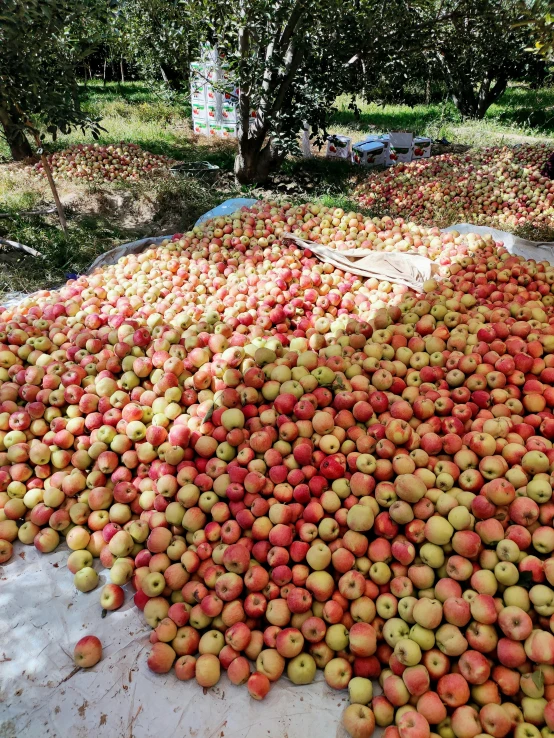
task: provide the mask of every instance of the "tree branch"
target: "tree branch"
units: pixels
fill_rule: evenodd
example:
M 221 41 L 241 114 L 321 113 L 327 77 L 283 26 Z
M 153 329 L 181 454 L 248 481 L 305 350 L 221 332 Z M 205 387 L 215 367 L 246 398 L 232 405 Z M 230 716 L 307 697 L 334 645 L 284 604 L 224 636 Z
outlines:
M 273 115 L 280 110 L 286 95 L 292 83 L 294 77 L 301 63 L 303 55 L 303 50 L 297 47 L 292 53 L 288 70 L 282 82 L 270 111 L 270 115 Z

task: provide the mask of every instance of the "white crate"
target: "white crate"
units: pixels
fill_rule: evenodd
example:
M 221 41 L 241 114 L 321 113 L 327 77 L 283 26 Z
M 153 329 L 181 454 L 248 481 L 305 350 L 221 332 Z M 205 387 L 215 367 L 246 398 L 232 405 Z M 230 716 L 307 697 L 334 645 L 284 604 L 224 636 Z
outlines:
M 388 147 L 384 141 L 379 140 L 373 141 L 362 141 L 353 145 L 352 150 L 352 162 L 359 165 L 371 167 L 384 166 L 386 161 L 387 154 L 386 150 Z
M 222 123 L 234 124 L 237 122 L 236 109 L 235 105 L 229 104 L 225 104 L 225 102 L 222 106 Z
M 237 136 L 237 126 L 233 124 L 228 124 L 224 123 L 221 127 L 221 137 L 224 139 L 235 139 Z
M 193 132 L 198 135 L 203 135 L 208 136 L 208 123 L 204 120 L 193 120 Z
M 205 103 L 192 103 L 192 114 L 193 120 L 200 120 L 207 121 L 208 117 L 207 111 L 207 107 Z
M 327 141 L 326 154 L 326 158 L 334 158 L 347 160 L 351 160 L 351 138 L 349 137 L 338 135 L 333 135 L 328 137 Z
M 403 132 L 390 132 L 390 146 L 391 150 L 390 155 L 390 159 L 395 163 L 408 163 L 412 160 L 413 148 L 413 133 Z
M 413 143 L 413 160 L 418 160 L 424 158 L 430 158 L 431 154 L 432 142 L 430 138 L 424 137 L 415 137 Z
M 222 125 L 216 122 L 208 121 L 208 136 L 212 138 L 222 138 Z

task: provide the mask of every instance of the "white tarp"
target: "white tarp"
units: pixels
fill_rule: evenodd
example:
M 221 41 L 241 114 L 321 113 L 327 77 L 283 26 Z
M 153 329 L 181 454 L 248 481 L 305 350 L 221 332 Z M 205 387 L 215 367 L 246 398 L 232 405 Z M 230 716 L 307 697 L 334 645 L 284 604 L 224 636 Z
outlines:
M 157 675 L 150 672 L 146 664 L 151 630 L 133 604 L 131 585 L 126 586 L 127 600 L 121 610 L 109 613 L 102 620 L 99 599 L 100 587 L 107 581 L 108 571 L 99 569 L 101 584 L 93 592 L 86 594 L 75 591 L 72 574 L 66 569 L 67 549 L 41 556 L 34 548 L 17 543 L 12 560 L 0 568 L 0 738 L 342 738 L 346 735 L 339 725 L 341 713 L 348 703 L 347 692 L 337 692 L 327 687 L 319 670 L 315 684 L 297 687 L 283 676 L 262 703 L 251 699 L 246 688 L 231 685 L 224 673 L 215 688 L 204 691 L 194 682 L 180 682 L 173 673 Z M 76 670 L 72 656 L 75 643 L 87 633 L 100 637 L 104 650 L 102 661 L 90 670 Z

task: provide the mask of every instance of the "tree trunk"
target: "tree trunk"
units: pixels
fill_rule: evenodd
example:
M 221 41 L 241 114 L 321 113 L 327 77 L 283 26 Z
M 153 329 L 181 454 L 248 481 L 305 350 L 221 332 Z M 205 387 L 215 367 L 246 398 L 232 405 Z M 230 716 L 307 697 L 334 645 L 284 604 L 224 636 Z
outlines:
M 121 83 L 123 83 L 125 82 L 124 73 L 124 65 L 123 58 L 121 58 L 120 61 L 120 67 Z
M 235 159 L 234 171 L 237 181 L 241 184 L 261 184 L 266 182 L 272 170 L 278 167 L 281 158 L 275 154 L 269 142 L 264 143 L 264 140 L 259 138 L 252 138 L 239 144 L 239 152 Z
M 33 155 L 32 148 L 23 131 L 19 125 L 16 117 L 12 115 L 4 108 L 0 106 L 0 124 L 2 128 L 12 156 L 15 161 L 21 161 Z
M 103 70 L 103 85 L 105 88 L 106 84 L 106 74 L 107 60 L 105 57 L 104 61 Z

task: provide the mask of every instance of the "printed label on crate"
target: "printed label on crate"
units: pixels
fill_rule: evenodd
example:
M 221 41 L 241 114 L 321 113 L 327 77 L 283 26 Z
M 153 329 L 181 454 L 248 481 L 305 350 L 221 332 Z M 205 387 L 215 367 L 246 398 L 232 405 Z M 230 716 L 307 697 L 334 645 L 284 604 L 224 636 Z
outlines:
M 207 122 L 199 120 L 193 120 L 193 130 L 195 134 L 202 135 L 208 135 L 208 126 Z
M 350 159 L 351 155 L 351 138 L 337 135 L 332 135 L 327 139 L 326 158 L 335 158 Z
M 218 72 L 216 67 L 212 66 L 211 66 L 206 69 L 206 77 L 209 82 L 215 82 L 218 78 Z
M 232 139 L 237 137 L 237 125 L 223 124 L 221 127 L 221 134 L 222 138 L 227 139 Z
M 238 104 L 239 98 L 239 88 L 235 86 L 226 89 L 223 93 L 223 100 L 225 104 L 234 104 L 234 105 Z
M 206 85 L 206 98 L 209 104 L 210 103 L 215 103 L 217 93 L 211 85 Z
M 407 147 L 395 146 L 389 157 L 397 163 L 409 163 L 412 159 L 412 146 Z
M 207 107 L 205 104 L 197 103 L 192 103 L 192 112 L 193 118 L 196 118 L 206 120 L 207 114 Z
M 201 85 L 204 85 L 205 81 L 205 71 L 204 64 L 197 62 L 192 63 L 190 68 L 191 72 L 190 76 L 191 82 L 191 89 Z
M 207 117 L 209 121 L 215 121 L 217 117 L 216 105 L 214 104 L 208 104 L 207 107 Z
M 218 137 L 218 138 L 222 137 L 222 126 L 219 124 L 210 122 L 208 125 L 208 135 L 211 137 Z
M 426 138 L 422 137 L 415 137 L 413 145 L 413 159 L 429 158 L 431 153 L 431 149 L 432 143 L 431 139 Z
M 236 119 L 236 108 L 232 105 L 224 104 L 222 107 L 222 118 L 224 122 L 235 123 Z
M 194 106 L 195 103 L 205 104 L 205 88 L 204 84 L 191 84 L 191 102 Z

